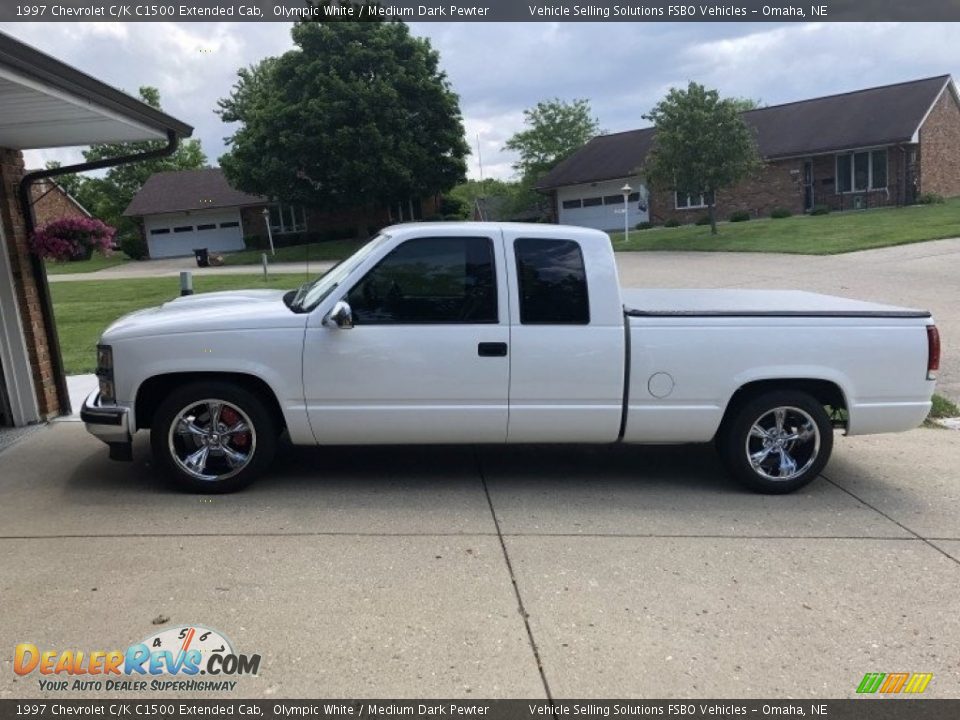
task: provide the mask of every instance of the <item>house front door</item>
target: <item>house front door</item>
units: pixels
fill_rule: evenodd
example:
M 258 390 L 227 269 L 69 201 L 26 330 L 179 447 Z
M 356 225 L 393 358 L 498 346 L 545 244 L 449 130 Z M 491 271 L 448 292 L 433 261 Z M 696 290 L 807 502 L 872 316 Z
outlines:
M 807 213 L 812 210 L 815 202 L 814 193 L 813 161 L 810 159 L 804 160 L 803 173 L 804 203 L 804 209 Z

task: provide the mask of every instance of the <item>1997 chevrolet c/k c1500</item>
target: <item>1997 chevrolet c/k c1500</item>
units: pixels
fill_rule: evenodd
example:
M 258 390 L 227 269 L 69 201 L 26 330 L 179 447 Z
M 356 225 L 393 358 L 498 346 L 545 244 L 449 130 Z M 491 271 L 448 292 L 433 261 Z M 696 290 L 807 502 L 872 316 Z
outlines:
M 738 290 L 621 290 L 610 240 L 603 232 L 568 226 L 483 223 L 422 223 L 390 227 L 328 273 L 292 291 L 253 290 L 188 296 L 122 317 L 105 331 L 98 347 L 99 390 L 86 399 L 81 415 L 89 431 L 110 445 L 112 458 L 130 459 L 133 432 L 150 428 L 153 455 L 184 489 L 222 493 L 243 487 L 269 465 L 284 429 L 293 444 L 568 443 L 714 443 L 732 475 L 759 492 L 784 493 L 805 485 L 821 471 L 831 453 L 835 426 L 850 435 L 902 431 L 918 426 L 929 412 L 939 358 L 939 336 L 928 312 L 796 291 Z

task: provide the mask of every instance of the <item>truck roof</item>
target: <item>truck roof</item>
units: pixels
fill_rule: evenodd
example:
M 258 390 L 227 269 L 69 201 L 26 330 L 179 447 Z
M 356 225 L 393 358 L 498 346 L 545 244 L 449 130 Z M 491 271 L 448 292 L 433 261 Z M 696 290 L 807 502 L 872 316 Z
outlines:
M 461 221 L 440 221 L 438 222 L 412 222 L 393 225 L 382 229 L 381 232 L 392 236 L 427 230 L 462 233 L 471 231 L 482 232 L 502 231 L 513 233 L 524 233 L 536 237 L 576 237 L 579 241 L 588 239 L 610 243 L 609 235 L 601 231 L 578 226 L 541 223 Z

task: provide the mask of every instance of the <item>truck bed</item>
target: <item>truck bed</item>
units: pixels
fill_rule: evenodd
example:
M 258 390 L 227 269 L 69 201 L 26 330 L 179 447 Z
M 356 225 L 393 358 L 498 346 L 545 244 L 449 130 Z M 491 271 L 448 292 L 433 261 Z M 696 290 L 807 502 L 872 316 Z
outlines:
M 926 318 L 931 316 L 927 311 L 849 299 L 835 296 L 795 290 L 739 289 L 622 289 L 624 312 L 629 316 L 642 317 L 646 316 L 783 317 L 873 317 Z

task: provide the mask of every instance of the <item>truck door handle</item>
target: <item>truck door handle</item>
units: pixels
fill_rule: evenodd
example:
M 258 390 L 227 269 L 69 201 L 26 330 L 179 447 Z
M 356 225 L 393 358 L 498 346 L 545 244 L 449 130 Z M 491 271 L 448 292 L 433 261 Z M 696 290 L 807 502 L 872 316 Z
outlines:
M 508 347 L 506 342 L 480 342 L 478 345 L 478 355 L 481 357 L 503 357 L 507 356 Z

